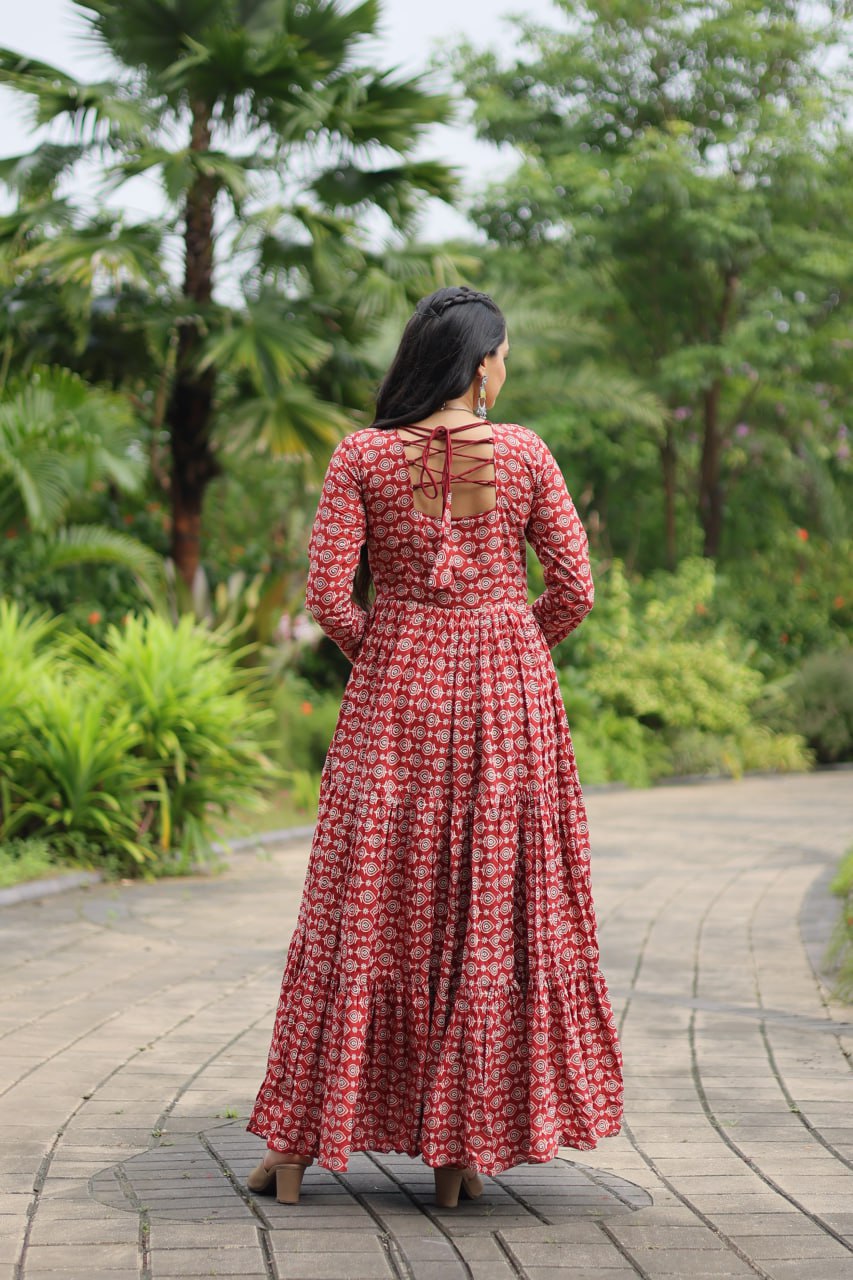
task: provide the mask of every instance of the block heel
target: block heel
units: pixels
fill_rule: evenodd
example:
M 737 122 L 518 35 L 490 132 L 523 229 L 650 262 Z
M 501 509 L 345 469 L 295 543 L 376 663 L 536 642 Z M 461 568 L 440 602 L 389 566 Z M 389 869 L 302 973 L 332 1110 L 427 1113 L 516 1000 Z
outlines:
M 473 1200 L 482 1196 L 484 1188 L 482 1180 L 475 1169 L 456 1166 L 446 1166 L 434 1169 L 436 1202 L 439 1207 L 448 1208 L 457 1207 L 460 1197 Z
M 302 1181 L 307 1165 L 302 1163 L 280 1164 L 275 1167 L 276 1187 L 276 1198 L 279 1203 L 294 1205 L 299 1202 Z
M 463 1169 L 446 1166 L 434 1169 L 436 1204 L 441 1207 L 452 1208 L 457 1206 L 461 1190 L 463 1177 Z

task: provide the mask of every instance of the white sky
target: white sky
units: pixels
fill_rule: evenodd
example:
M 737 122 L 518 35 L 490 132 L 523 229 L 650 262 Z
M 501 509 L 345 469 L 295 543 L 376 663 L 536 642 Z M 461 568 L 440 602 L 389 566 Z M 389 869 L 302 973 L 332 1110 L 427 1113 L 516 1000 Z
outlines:
M 395 66 L 411 74 L 425 69 L 429 57 L 464 36 L 476 45 L 500 48 L 512 37 L 500 14 L 517 13 L 552 26 L 560 25 L 561 11 L 549 0 L 431 0 L 382 0 L 381 38 L 377 43 L 377 64 Z M 0 0 L 3 12 L 0 34 L 1 45 L 54 64 L 80 78 L 97 78 L 110 72 L 84 38 L 85 21 L 71 0 Z M 436 127 L 418 150 L 418 156 L 442 159 L 462 169 L 468 191 L 476 190 L 480 173 L 492 179 L 511 166 L 511 153 L 503 158 L 494 148 L 477 142 L 469 127 Z M 21 99 L 7 90 L 0 89 L 0 157 L 19 153 L 30 147 L 26 110 Z M 463 218 L 437 201 L 430 201 L 419 232 L 424 239 L 439 239 L 457 234 L 470 234 L 470 226 Z M 136 180 L 110 201 L 125 206 L 132 218 L 145 216 L 160 207 L 154 183 Z

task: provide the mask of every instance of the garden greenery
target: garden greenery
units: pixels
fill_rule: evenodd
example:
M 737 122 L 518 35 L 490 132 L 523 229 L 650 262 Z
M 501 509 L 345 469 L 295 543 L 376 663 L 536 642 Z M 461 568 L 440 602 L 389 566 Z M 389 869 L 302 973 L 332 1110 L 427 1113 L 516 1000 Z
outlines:
M 257 11 L 248 40 L 236 0 L 192 7 L 176 20 L 145 1 L 77 6 L 116 61 L 116 79 L 95 85 L 0 49 L 0 82 L 31 99 L 47 132 L 26 155 L 0 160 L 0 177 L 15 205 L 0 222 L 0 874 L 31 874 L 54 859 L 150 875 L 182 870 L 208 848 L 216 814 L 230 810 L 229 826 L 275 780 L 310 812 L 350 666 L 303 610 L 308 538 L 326 462 L 339 433 L 362 422 L 415 299 L 457 280 L 493 293 L 507 316 L 514 352 L 499 415 L 532 427 L 552 448 L 589 534 L 597 596 L 590 619 L 553 652 L 583 781 L 644 786 L 674 775 L 801 769 L 853 760 L 853 372 L 850 303 L 853 293 L 853 163 L 849 8 L 757 7 L 749 0 L 614 8 L 594 0 L 557 0 L 550 31 L 522 21 L 500 52 L 462 47 L 444 63 L 482 138 L 516 151 L 518 166 L 495 184 L 478 181 L 469 238 L 432 246 L 411 239 L 422 198 L 456 190 L 444 166 L 410 156 L 423 124 L 447 117 L 449 98 L 419 82 L 373 73 L 359 43 L 380 21 L 380 7 L 292 4 Z M 102 204 L 91 213 L 72 198 L 72 174 L 94 159 L 118 184 L 144 170 L 162 178 L 172 208 L 157 222 L 132 225 Z M 169 281 L 162 260 L 182 225 L 184 286 Z M 245 264 L 229 305 L 212 294 L 227 260 Z M 393 224 L 394 237 L 377 246 L 365 231 L 371 209 Z M 303 156 L 280 192 L 266 186 L 290 154 Z M 545 584 L 530 551 L 531 600 Z M 251 157 L 239 152 L 241 135 L 259 143 Z
M 597 605 L 580 630 L 554 654 L 576 747 L 582 782 L 621 781 L 643 786 L 671 774 L 710 774 L 739 776 L 746 770 L 798 771 L 810 767 L 812 757 L 801 734 L 776 728 L 761 710 L 768 686 L 764 676 L 751 662 L 756 645 L 715 613 L 716 572 L 712 561 L 698 557 L 683 561 L 677 572 L 632 585 L 618 560 L 598 576 Z
M 62 633 L 51 621 L 0 601 L 0 843 L 44 838 L 60 858 L 84 865 L 102 865 L 115 872 L 161 874 L 186 869 L 209 851 L 213 815 L 255 803 L 277 774 L 265 750 L 273 715 L 258 701 L 257 678 L 221 640 L 185 617 L 177 626 L 154 614 L 129 617 L 123 628 L 109 628 L 102 646 L 78 633 Z

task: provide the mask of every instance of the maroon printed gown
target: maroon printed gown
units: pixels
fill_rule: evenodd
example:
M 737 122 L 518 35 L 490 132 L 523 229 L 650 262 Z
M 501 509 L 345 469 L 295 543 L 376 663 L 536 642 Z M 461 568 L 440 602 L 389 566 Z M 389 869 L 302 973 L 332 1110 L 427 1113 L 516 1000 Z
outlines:
M 428 1165 L 469 1164 L 486 1173 L 553 1158 L 560 1146 L 587 1150 L 621 1129 L 622 1056 L 599 957 L 591 889 L 588 826 L 569 730 L 550 649 L 578 626 L 594 602 L 586 537 L 556 461 L 541 437 L 521 425 L 481 424 L 492 441 L 494 508 L 482 514 L 451 518 L 453 436 L 474 426 L 439 428 L 426 437 L 421 478 L 431 476 L 430 449 L 443 442 L 442 517 L 417 511 L 405 442 L 395 430 L 359 429 L 337 445 L 328 467 L 310 542 L 306 606 L 353 663 L 322 775 L 318 816 L 296 929 L 287 956 L 266 1073 L 247 1127 L 277 1150 L 311 1154 L 326 1168 L 345 1172 L 351 1151 L 420 1154 Z M 351 601 L 353 576 L 365 539 L 377 595 L 368 613 Z M 546 589 L 530 606 L 527 601 L 525 538 L 542 564 Z

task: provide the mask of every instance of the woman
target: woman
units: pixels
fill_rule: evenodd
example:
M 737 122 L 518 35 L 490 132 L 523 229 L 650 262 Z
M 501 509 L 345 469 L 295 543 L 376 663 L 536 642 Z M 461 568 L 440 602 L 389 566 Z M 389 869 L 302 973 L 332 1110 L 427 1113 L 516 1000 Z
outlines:
M 419 1154 L 435 1171 L 437 1200 L 446 1207 L 483 1190 L 479 1175 L 552 1159 L 562 1145 L 587 1150 L 620 1129 L 622 1110 L 621 1054 L 598 953 L 590 880 L 587 823 L 566 716 L 549 650 L 578 626 L 594 603 L 586 537 L 557 464 L 544 442 L 526 427 L 490 421 L 488 415 L 504 383 L 509 345 L 504 319 L 491 297 L 465 288 L 447 288 L 420 301 L 379 391 L 375 423 L 341 440 L 329 463 L 309 546 L 308 609 L 353 664 L 321 778 L 318 818 L 296 930 L 289 947 L 267 1069 L 247 1129 L 267 1139 L 268 1152 L 248 1184 L 295 1204 L 305 1166 L 313 1161 L 343 1173 L 351 1151 Z M 546 590 L 528 606 L 524 539 L 530 541 L 542 566 Z

